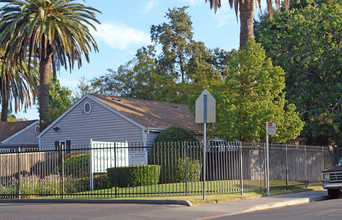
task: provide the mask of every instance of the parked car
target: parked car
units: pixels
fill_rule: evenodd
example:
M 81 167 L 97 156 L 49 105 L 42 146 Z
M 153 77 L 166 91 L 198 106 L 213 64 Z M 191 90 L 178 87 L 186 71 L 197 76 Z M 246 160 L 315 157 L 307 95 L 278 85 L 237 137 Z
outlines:
M 323 179 L 323 184 L 322 184 L 324 189 L 327 189 L 329 197 L 333 199 L 339 197 L 341 192 L 342 186 L 342 158 L 341 158 L 337 166 L 333 168 L 326 170 L 322 171 Z

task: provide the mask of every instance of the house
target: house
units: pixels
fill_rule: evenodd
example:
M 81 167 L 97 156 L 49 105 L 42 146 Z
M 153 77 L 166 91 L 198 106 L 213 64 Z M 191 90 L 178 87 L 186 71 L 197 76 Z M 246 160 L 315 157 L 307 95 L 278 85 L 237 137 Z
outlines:
M 31 120 L 29 121 L 7 122 L 0 122 L 0 148 L 3 148 L 7 146 L 24 146 L 22 145 L 31 146 L 38 146 L 38 141 L 37 137 L 39 133 L 39 121 L 35 120 Z
M 165 129 L 172 126 L 177 126 L 185 129 L 196 135 L 202 133 L 202 128 L 195 123 L 195 118 L 191 113 L 187 105 L 162 102 L 129 98 L 86 94 L 38 135 L 39 142 L 39 146 L 59 146 L 63 144 L 68 148 L 72 145 L 76 145 L 89 144 L 91 139 L 95 141 L 118 142 L 141 143 L 145 145 L 151 145 L 158 134 Z

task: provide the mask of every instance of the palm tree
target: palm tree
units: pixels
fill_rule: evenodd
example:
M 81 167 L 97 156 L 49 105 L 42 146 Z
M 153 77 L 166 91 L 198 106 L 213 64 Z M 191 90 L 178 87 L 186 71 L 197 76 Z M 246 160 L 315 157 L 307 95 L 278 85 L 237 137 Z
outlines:
M 244 46 L 247 42 L 250 37 L 254 37 L 253 27 L 253 23 L 254 3 L 258 5 L 261 12 L 261 0 L 227 0 L 229 1 L 230 8 L 234 7 L 236 15 L 236 16 L 240 15 L 240 48 Z M 210 2 L 210 8 L 215 10 L 215 14 L 217 10 L 217 8 L 221 8 L 221 0 L 205 0 L 205 2 Z M 270 20 L 272 20 L 273 14 L 272 0 L 267 0 L 267 9 L 269 14 Z M 275 0 L 275 4 L 278 10 L 280 9 L 280 4 L 281 0 Z M 289 1 L 291 0 L 284 0 L 285 9 L 288 10 L 289 6 Z
M 0 34 L 0 43 L 5 49 L 5 59 L 13 66 L 20 65 L 20 62 L 28 57 L 29 67 L 32 62 L 34 66 L 39 66 L 40 79 L 39 96 L 40 115 L 41 131 L 49 124 L 49 89 L 51 66 L 52 66 L 54 79 L 56 76 L 56 72 L 62 65 L 66 70 L 69 66 L 70 72 L 73 68 L 76 60 L 78 64 L 79 69 L 82 65 L 82 56 L 84 56 L 89 63 L 89 54 L 93 48 L 95 52 L 98 52 L 98 48 L 94 38 L 91 36 L 89 28 L 96 29 L 92 22 L 100 23 L 96 18 L 96 13 L 102 13 L 91 7 L 84 6 L 83 4 L 75 3 L 75 0 L 13 0 L 0 9 Z
M 0 50 L 0 70 L 1 68 L 0 77 L 0 89 L 1 111 L 1 121 L 7 121 L 9 109 L 13 110 L 12 105 L 13 103 L 15 112 L 22 108 L 26 109 L 35 103 L 35 99 L 37 94 L 37 84 L 38 74 L 34 67 L 29 74 L 25 63 L 17 68 L 6 65 L 3 54 L 4 54 L 4 50 Z

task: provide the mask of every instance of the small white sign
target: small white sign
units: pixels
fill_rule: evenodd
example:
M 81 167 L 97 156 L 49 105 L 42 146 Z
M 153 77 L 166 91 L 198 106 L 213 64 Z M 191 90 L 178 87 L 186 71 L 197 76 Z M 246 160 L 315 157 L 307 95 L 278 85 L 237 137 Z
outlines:
M 195 118 L 195 122 L 198 123 L 204 123 L 204 96 L 206 96 L 206 105 L 207 103 L 206 110 L 207 114 L 206 115 L 206 123 L 215 123 L 216 121 L 216 101 L 214 97 L 210 94 L 208 90 L 205 89 L 196 101 Z
M 276 123 L 274 122 L 269 122 L 268 125 L 268 134 L 271 135 L 275 135 L 276 133 Z
M 137 149 L 130 149 L 129 154 L 129 164 L 130 166 L 139 165 L 147 165 L 148 163 L 148 156 L 146 148 L 141 148 Z
M 97 142 L 93 141 L 92 143 L 91 150 L 91 172 L 94 173 L 102 173 L 106 172 L 107 168 L 116 167 L 128 166 L 129 164 L 128 147 L 128 143 L 101 142 Z M 116 161 L 116 166 L 115 164 Z

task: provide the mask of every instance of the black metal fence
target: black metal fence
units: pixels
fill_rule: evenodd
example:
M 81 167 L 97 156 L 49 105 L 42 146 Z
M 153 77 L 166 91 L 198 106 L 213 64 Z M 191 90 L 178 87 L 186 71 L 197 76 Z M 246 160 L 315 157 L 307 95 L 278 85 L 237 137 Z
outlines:
M 142 144 L 124 143 L 93 142 L 89 145 L 57 146 L 22 151 L 21 148 L 4 150 L 0 151 L 0 198 L 4 199 L 9 198 L 110 198 L 172 196 L 180 196 L 210 194 L 217 194 L 240 193 L 257 190 L 265 190 L 267 174 L 265 169 L 266 155 L 266 148 L 264 143 L 245 143 L 209 142 L 206 149 L 206 162 L 203 161 L 203 146 L 199 143 L 164 143 L 153 146 L 143 146 Z M 270 187 L 279 187 L 286 188 L 300 185 L 304 186 L 321 181 L 321 170 L 332 166 L 334 162 L 333 155 L 329 149 L 325 147 L 286 145 L 270 144 Z

